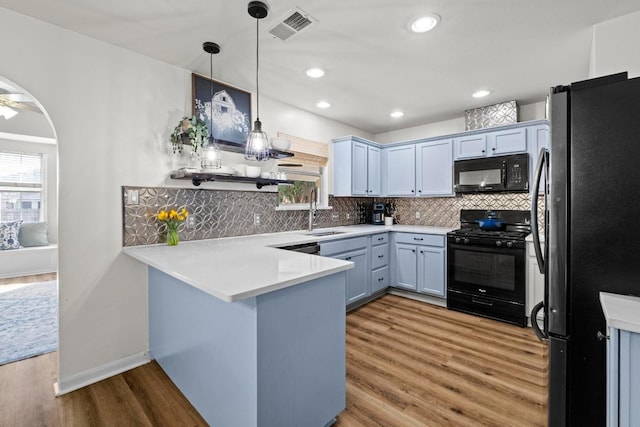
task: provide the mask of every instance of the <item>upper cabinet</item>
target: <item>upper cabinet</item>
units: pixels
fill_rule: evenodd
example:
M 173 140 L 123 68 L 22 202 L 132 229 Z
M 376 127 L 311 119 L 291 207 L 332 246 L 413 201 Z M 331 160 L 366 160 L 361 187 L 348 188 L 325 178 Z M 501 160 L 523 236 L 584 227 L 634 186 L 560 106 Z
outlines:
M 527 152 L 527 128 L 515 128 L 488 132 L 458 137 L 454 139 L 455 155 L 455 160 L 463 159 L 494 156 Z
M 453 188 L 453 165 L 455 160 L 529 153 L 530 163 L 530 182 L 532 182 L 539 151 L 543 147 L 549 147 L 549 124 L 545 119 L 523 123 L 519 123 L 498 128 L 478 130 L 437 138 L 428 138 L 389 144 L 380 144 L 353 136 L 334 139 L 333 152 L 334 196 L 440 197 L 455 195 Z
M 416 160 L 415 162 L 416 150 L 415 145 L 410 145 L 394 146 L 385 149 L 386 159 L 386 195 L 391 196 L 413 196 L 416 194 L 415 185 L 416 185 L 415 174 Z
M 369 141 L 356 137 L 347 137 L 333 140 L 334 196 L 379 196 L 381 192 L 381 149 Z
M 418 196 L 453 196 L 453 139 L 446 139 L 444 140 L 426 142 L 416 145 L 416 184 Z

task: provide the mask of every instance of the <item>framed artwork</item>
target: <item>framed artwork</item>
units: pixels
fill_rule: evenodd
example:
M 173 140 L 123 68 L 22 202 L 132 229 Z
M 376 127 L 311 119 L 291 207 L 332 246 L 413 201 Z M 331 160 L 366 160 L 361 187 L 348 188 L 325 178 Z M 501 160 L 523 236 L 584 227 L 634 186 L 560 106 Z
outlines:
M 251 128 L 251 93 L 193 73 L 192 80 L 193 113 L 207 124 L 213 137 L 217 140 L 244 146 Z

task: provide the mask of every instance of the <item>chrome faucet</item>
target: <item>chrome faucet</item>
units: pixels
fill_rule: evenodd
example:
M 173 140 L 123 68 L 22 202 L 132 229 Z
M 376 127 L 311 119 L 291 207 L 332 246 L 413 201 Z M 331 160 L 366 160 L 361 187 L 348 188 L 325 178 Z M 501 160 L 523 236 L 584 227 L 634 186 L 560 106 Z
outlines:
M 309 218 L 308 231 L 312 231 L 315 224 L 316 215 L 317 211 L 317 188 L 315 187 L 311 190 L 310 197 L 309 214 Z

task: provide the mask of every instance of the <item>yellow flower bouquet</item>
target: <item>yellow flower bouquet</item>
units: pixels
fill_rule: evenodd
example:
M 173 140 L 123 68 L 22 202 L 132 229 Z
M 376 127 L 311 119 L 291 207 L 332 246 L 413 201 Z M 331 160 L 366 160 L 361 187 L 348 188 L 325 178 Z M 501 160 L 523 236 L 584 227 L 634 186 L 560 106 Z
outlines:
M 181 223 L 188 217 L 189 213 L 184 207 L 180 211 L 173 209 L 169 211 L 165 210 L 161 210 L 156 216 L 157 220 L 166 224 L 167 228 L 167 244 L 170 246 L 174 246 L 179 243 L 178 228 Z

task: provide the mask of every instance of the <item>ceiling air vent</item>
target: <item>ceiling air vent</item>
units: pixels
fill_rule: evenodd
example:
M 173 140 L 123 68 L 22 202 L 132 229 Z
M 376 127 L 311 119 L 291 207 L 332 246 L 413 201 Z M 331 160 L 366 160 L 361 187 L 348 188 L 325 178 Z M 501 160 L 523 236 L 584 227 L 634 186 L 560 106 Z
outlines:
M 299 8 L 297 10 L 288 13 L 279 23 L 269 30 L 269 33 L 280 40 L 285 41 L 291 38 L 310 25 L 318 21 Z

